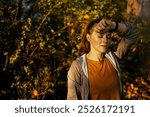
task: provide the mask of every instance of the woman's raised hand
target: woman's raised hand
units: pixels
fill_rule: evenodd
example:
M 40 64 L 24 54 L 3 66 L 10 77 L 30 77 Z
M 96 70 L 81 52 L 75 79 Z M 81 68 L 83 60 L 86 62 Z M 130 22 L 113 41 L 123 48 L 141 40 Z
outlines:
M 115 29 L 116 25 L 117 24 L 113 21 L 108 19 L 102 19 L 96 26 L 96 28 L 97 32 L 102 33 L 108 32 L 109 31 Z

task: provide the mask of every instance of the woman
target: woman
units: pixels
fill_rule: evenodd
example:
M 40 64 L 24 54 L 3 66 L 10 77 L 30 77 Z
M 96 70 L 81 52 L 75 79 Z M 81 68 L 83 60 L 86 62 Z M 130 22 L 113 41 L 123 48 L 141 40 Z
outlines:
M 128 22 L 124 23 L 120 23 L 107 19 L 97 19 L 88 23 L 87 27 L 86 27 L 82 41 L 83 45 L 82 44 L 82 49 L 85 53 L 72 62 L 72 64 L 68 72 L 68 90 L 67 99 L 71 99 L 76 100 L 74 99 L 89 100 L 87 99 L 96 100 L 116 100 L 123 99 L 123 90 L 121 81 L 119 65 L 117 60 L 122 58 L 123 56 L 126 52 L 128 47 L 134 43 L 135 43 L 139 32 L 134 25 Z M 111 34 L 115 30 L 122 38 L 115 51 L 111 51 L 109 48 L 111 41 L 112 41 Z

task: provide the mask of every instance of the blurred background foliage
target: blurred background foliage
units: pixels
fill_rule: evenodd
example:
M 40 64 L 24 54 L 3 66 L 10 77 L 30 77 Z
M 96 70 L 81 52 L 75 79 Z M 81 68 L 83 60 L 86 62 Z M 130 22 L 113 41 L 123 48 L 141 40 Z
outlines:
M 141 30 L 141 34 L 137 44 L 131 47 L 121 62 L 121 66 L 123 75 L 122 76 L 124 84 L 124 91 L 127 99 L 150 99 L 150 57 L 149 53 L 150 47 L 150 30 L 148 29 L 150 25 L 150 17 L 147 13 L 150 5 L 146 5 L 150 2 L 149 0 L 127 0 L 119 0 L 6 0 L 1 0 L 0 3 L 0 70 L 0 99 L 56 99 L 66 99 L 67 91 L 67 72 L 72 62 L 78 55 L 78 51 L 81 39 L 82 30 L 87 21 L 94 18 L 103 17 L 108 17 L 120 21 L 128 20 L 136 24 Z

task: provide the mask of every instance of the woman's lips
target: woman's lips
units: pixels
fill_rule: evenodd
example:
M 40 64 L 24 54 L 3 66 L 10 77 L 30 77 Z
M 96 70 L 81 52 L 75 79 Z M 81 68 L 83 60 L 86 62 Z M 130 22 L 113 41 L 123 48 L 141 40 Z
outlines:
M 107 45 L 101 45 L 99 46 L 106 47 L 107 47 Z

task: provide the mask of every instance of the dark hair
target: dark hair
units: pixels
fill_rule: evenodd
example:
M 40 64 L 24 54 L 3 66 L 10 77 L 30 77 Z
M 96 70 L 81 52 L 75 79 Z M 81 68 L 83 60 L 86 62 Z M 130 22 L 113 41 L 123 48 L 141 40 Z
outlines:
M 85 53 L 88 53 L 90 50 L 90 44 L 86 37 L 87 34 L 91 34 L 93 28 L 95 24 L 100 22 L 102 20 L 100 18 L 96 19 L 89 21 L 85 27 L 85 29 L 84 27 L 81 35 L 81 42 L 79 51 L 79 55 L 81 55 Z

